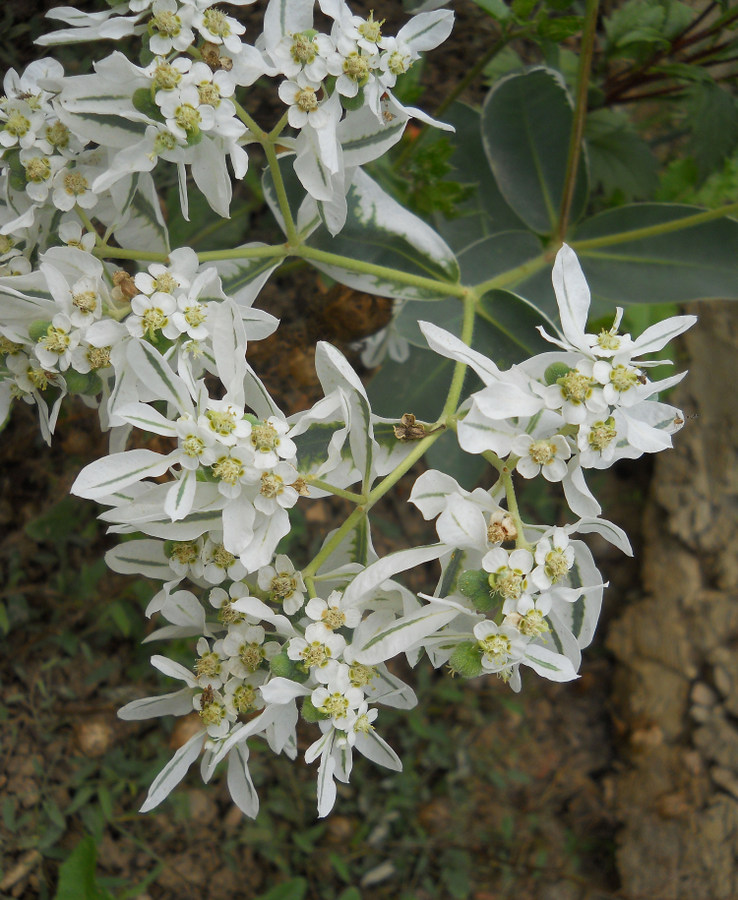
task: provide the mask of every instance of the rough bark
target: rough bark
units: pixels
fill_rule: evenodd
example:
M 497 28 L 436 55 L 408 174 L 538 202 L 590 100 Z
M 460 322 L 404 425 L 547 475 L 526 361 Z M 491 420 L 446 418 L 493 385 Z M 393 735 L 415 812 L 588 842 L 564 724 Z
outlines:
M 608 643 L 617 660 L 613 699 L 616 726 L 623 736 L 623 769 L 612 777 L 610 792 L 621 826 L 617 857 L 624 895 L 659 900 L 727 900 L 738 897 L 738 588 L 738 403 L 738 309 L 731 303 L 700 304 L 698 325 L 685 337 L 691 371 L 671 402 L 684 408 L 686 423 L 672 450 L 656 460 L 651 496 L 645 512 L 643 594 L 611 627 Z

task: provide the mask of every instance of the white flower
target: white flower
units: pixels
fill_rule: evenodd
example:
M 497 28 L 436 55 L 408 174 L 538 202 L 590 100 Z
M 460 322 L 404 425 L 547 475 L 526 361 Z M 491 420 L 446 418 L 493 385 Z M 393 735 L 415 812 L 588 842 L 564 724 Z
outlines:
M 266 566 L 260 569 L 257 580 L 260 590 L 269 591 L 275 601 L 282 603 L 286 615 L 294 615 L 302 606 L 304 602 L 305 587 L 302 577 L 287 556 L 281 554 L 276 556 L 274 566 Z
M 535 438 L 529 434 L 522 434 L 512 440 L 511 451 L 520 458 L 515 468 L 524 478 L 530 479 L 542 473 L 545 479 L 551 482 L 562 480 L 567 471 L 566 461 L 571 455 L 571 450 L 565 437 L 557 434 L 547 438 Z
M 167 56 L 172 50 L 183 51 L 189 48 L 194 41 L 194 34 L 190 27 L 194 14 L 194 10 L 187 6 L 179 7 L 176 0 L 153 0 L 151 7 L 153 15 L 148 24 L 149 32 L 149 48 L 154 55 Z
M 537 565 L 531 574 L 531 580 L 537 589 L 543 591 L 565 579 L 574 562 L 575 556 L 574 549 L 571 545 L 566 530 L 559 527 L 554 527 L 550 535 L 542 537 L 537 543 L 535 549 L 535 561 Z
M 314 621 L 321 623 L 332 631 L 343 627 L 356 628 L 361 618 L 361 610 L 355 607 L 343 607 L 343 594 L 339 591 L 333 591 L 326 600 L 316 597 L 310 599 L 305 609 L 306 614 Z

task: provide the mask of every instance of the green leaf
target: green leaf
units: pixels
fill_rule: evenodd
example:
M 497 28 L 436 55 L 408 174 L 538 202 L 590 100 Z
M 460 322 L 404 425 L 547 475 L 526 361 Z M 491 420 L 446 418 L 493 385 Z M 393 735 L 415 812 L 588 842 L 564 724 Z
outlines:
M 504 0 L 473 0 L 473 2 L 490 16 L 499 21 L 507 21 L 511 16 L 511 12 Z
M 553 18 L 544 18 L 539 21 L 537 27 L 537 33 L 539 37 L 557 43 L 562 41 L 579 33 L 582 29 L 584 20 L 582 16 L 561 16 Z
M 260 896 L 254 900 L 304 900 L 307 892 L 307 881 L 303 878 L 294 878 L 289 881 L 275 887 Z
M 345 226 L 335 238 L 322 226 L 307 241 L 311 247 L 406 273 L 456 284 L 459 278 L 458 264 L 452 251 L 433 229 L 398 203 L 361 169 L 354 174 L 354 182 L 347 196 L 348 214 Z M 332 278 L 357 290 L 388 297 L 437 300 L 444 295 L 437 291 L 394 280 L 391 275 L 377 275 L 351 271 L 340 266 L 309 260 L 314 265 Z
M 612 306 L 633 303 L 676 303 L 709 298 L 738 299 L 738 221 L 731 218 L 717 219 L 679 231 L 635 240 L 623 240 L 611 245 L 598 248 L 578 247 L 579 242 L 679 220 L 701 212 L 700 208 L 683 205 L 651 203 L 623 206 L 597 215 L 579 226 L 571 243 L 578 255 L 593 296 L 592 315 L 610 313 Z
M 444 116 L 444 120 L 455 127 L 454 152 L 449 160 L 452 167 L 452 176 L 476 187 L 469 199 L 457 204 L 457 217 L 447 221 L 440 216 L 436 217 L 436 227 L 447 242 L 457 252 L 483 237 L 507 230 L 519 230 L 525 227 L 520 218 L 514 213 L 501 194 L 489 167 L 482 141 L 480 112 L 465 104 L 455 102 Z
M 629 0 L 605 19 L 604 24 L 607 41 L 606 50 L 609 55 L 632 55 L 632 45 L 645 42 L 654 45 L 654 49 L 669 44 L 661 31 L 666 17 L 664 6 L 645 0 Z
M 96 859 L 96 848 L 94 840 L 88 836 L 81 840 L 60 868 L 58 888 L 53 900 L 113 900 L 112 895 L 97 885 L 95 877 Z
M 738 143 L 738 105 L 733 95 L 712 81 L 693 85 L 690 90 L 687 121 L 691 132 L 691 136 L 686 148 L 687 152 L 696 159 L 699 182 L 703 181 L 735 148 Z
M 593 190 L 601 189 L 607 197 L 615 195 L 628 201 L 650 198 L 658 186 L 658 163 L 648 146 L 636 133 L 628 117 L 621 113 L 607 109 L 599 109 L 588 114 L 585 132 L 590 165 L 590 173 Z
M 522 75 L 514 74 L 500 81 L 487 97 L 482 110 L 482 132 L 485 151 L 501 193 L 514 212 L 535 232 L 547 235 L 555 230 L 563 192 L 573 114 L 571 100 L 559 73 L 547 68 L 535 68 Z M 579 166 L 571 210 L 571 218 L 574 222 L 584 211 L 588 194 L 587 160 L 583 158 Z

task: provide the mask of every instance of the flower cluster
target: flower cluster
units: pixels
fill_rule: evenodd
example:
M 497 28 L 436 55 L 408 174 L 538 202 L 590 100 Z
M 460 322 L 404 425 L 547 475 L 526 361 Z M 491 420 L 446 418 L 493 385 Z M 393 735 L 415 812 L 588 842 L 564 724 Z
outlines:
M 199 756 L 205 781 L 226 760 L 230 795 L 246 815 L 257 815 L 258 797 L 248 767 L 251 737 L 294 759 L 299 714 L 316 729 L 304 759 L 318 762 L 318 811 L 325 816 L 350 775 L 354 751 L 385 768 L 401 769 L 399 757 L 378 732 L 380 706 L 413 707 L 413 690 L 392 672 L 392 660 L 403 654 L 412 667 L 423 656 L 468 678 L 494 674 L 519 691 L 522 665 L 555 682 L 574 680 L 598 620 L 604 585 L 582 535 L 595 532 L 629 554 L 627 536 L 604 518 L 586 483 L 584 471 L 666 448 L 684 417 L 655 396 L 682 376 L 651 382 L 644 358 L 694 323 L 689 315 L 662 322 L 635 339 L 619 332 L 622 310 L 607 331 L 587 333 L 590 294 L 573 250 L 561 248 L 552 273 L 563 333 L 544 337 L 559 348 L 505 370 L 435 324 L 419 323 L 431 350 L 477 372 L 485 386 L 459 405 L 462 381 L 455 378 L 443 417 L 431 428 L 406 413 L 400 425 L 374 415 L 363 383 L 341 352 L 321 341 L 314 358 L 322 395 L 311 408 L 285 416 L 245 357 L 247 343 L 270 335 L 278 322 L 250 306 L 271 273 L 322 222 L 335 234 L 344 224 L 350 187 L 386 219 L 401 218 L 433 257 L 456 260 L 438 235 L 385 194 L 360 168 L 398 142 L 410 116 L 435 124 L 421 111 L 403 107 L 392 93 L 398 78 L 449 34 L 453 15 L 447 10 L 422 11 L 390 37 L 379 19 L 354 16 L 342 0 L 318 0 L 328 32 L 315 30 L 313 0 L 268 0 L 262 33 L 247 45 L 244 25 L 206 0 L 126 0 L 99 14 L 61 8 L 51 16 L 69 25 L 41 42 L 140 37 L 144 52 L 139 66 L 117 51 L 96 63 L 94 74 L 68 77 L 52 59 L 6 75 L 0 109 L 0 422 L 16 398 L 37 405 L 43 437 L 50 442 L 64 397 L 75 394 L 98 411 L 102 430 L 110 430 L 110 453 L 82 468 L 71 490 L 106 507 L 99 518 L 125 539 L 105 557 L 112 570 L 151 578 L 160 584 L 146 611 L 165 620 L 147 640 L 196 639 L 189 657 L 153 656 L 154 667 L 183 686 L 169 694 L 133 701 L 119 713 L 126 719 L 195 714 L 200 727 L 154 780 L 143 810 L 160 804 Z M 152 173 L 161 162 L 174 165 L 185 218 L 191 178 L 217 213 L 228 216 L 233 182 L 247 173 L 249 142 L 263 145 L 273 185 L 264 190 L 290 240 L 276 247 L 257 244 L 199 256 L 189 247 L 172 248 Z M 486 457 L 499 477 L 490 487 L 466 491 L 450 475 L 430 469 L 417 479 L 409 499 L 426 519 L 436 519 L 438 542 L 376 557 L 367 513 L 445 429 L 455 429 L 461 449 Z M 281 552 L 294 506 L 339 495 L 356 507 L 306 562 Z M 563 525 L 522 522 L 511 473 L 560 485 L 576 521 Z M 247 88 L 263 75 L 275 78 L 285 114 L 271 131 L 261 130 L 244 106 Z M 440 574 L 433 594 L 412 594 L 396 576 L 427 562 L 437 564 Z M 294 219 L 277 155 L 289 156 L 306 193 Z M 350 274 L 351 258 L 331 272 Z

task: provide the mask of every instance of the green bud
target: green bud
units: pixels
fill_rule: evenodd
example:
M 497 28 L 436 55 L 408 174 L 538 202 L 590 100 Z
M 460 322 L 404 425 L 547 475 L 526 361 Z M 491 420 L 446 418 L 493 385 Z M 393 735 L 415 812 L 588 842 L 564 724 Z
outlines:
M 466 678 L 471 678 L 479 676 L 483 673 L 483 668 L 481 662 L 482 653 L 478 644 L 474 642 L 463 642 L 456 647 L 451 656 L 449 661 L 449 665 L 454 673 Z
M 52 324 L 51 320 L 36 320 L 29 326 L 29 336 L 32 341 L 37 342 L 43 339 L 47 335 L 48 331 Z
M 271 658 L 269 665 L 273 676 L 287 678 L 293 681 L 302 682 L 306 680 L 308 676 L 298 665 L 295 661 L 290 659 L 285 648 L 280 653 Z
M 166 557 L 171 558 L 173 553 L 176 541 L 171 540 L 165 540 L 163 548 Z
M 249 422 L 253 425 L 259 424 L 260 421 L 256 415 L 249 413 L 245 413 L 243 418 Z
M 73 369 L 69 369 L 65 372 L 64 376 L 69 395 L 83 395 L 96 396 L 102 389 L 102 384 L 98 375 L 94 372 L 84 373 L 80 373 Z
M 150 88 L 142 87 L 133 92 L 132 102 L 136 110 L 141 113 L 156 121 L 164 121 L 159 107 L 155 102 Z
M 363 86 L 360 86 L 356 95 L 357 96 L 351 97 L 341 96 L 341 103 L 344 109 L 348 111 L 354 111 L 362 108 L 364 104 L 364 93 Z
M 548 366 L 544 374 L 545 383 L 548 385 L 552 385 L 557 383 L 558 379 L 567 375 L 571 371 L 571 367 L 562 362 L 555 362 Z
M 302 717 L 306 722 L 313 723 L 330 718 L 327 714 L 320 712 L 313 704 L 310 697 L 305 697 L 302 703 L 301 712 Z
M 497 605 L 497 600 L 492 594 L 488 573 L 483 570 L 467 570 L 459 576 L 458 585 L 460 592 L 472 601 L 476 609 L 482 612 L 488 612 Z

